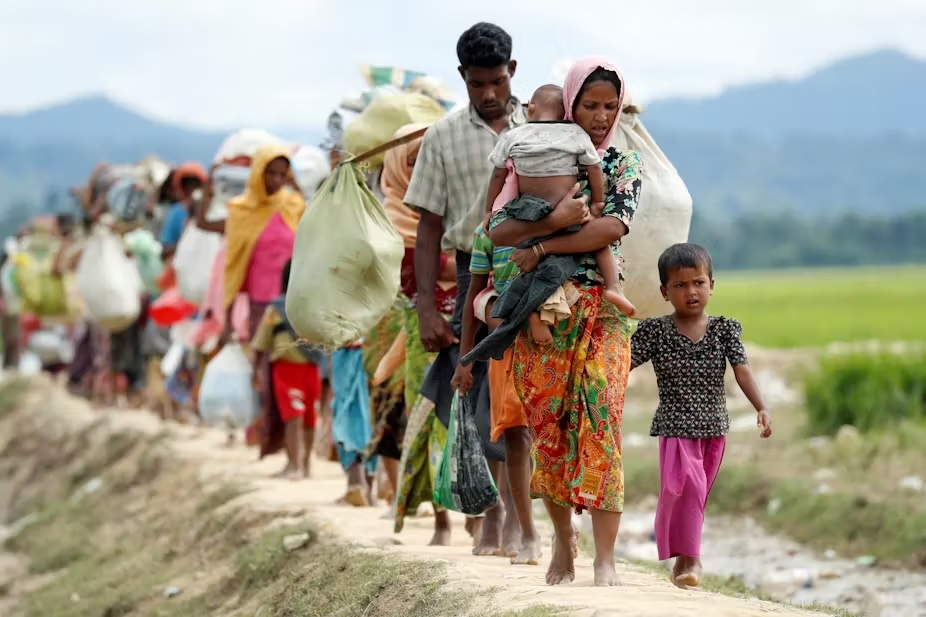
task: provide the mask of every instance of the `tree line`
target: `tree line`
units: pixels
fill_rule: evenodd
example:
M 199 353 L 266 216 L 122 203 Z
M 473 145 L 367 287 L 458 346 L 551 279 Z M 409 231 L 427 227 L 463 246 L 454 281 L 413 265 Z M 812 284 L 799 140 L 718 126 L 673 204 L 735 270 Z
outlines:
M 926 262 L 926 209 L 885 216 L 867 216 L 855 213 L 844 213 L 834 216 L 807 216 L 795 211 L 775 211 L 743 213 L 733 216 L 695 210 L 689 240 L 705 245 L 711 252 L 715 267 L 722 269 L 754 269 L 804 267 L 883 265 Z

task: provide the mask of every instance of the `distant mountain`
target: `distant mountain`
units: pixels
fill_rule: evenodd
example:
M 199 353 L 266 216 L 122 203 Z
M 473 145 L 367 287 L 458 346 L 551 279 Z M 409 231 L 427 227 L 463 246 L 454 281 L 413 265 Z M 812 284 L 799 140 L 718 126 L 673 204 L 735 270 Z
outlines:
M 845 138 L 878 136 L 891 133 L 925 136 L 926 132 L 926 115 L 922 112 L 926 99 L 926 63 L 895 51 L 881 51 L 843 60 L 796 81 L 780 81 L 734 87 L 715 97 L 698 100 L 666 100 L 653 102 L 646 111 L 645 120 L 651 130 L 661 133 L 677 132 L 719 134 L 745 134 L 771 138 L 781 138 L 807 134 L 833 136 Z
M 642 116 L 645 123 L 685 179 L 694 198 L 696 212 L 720 215 L 769 210 L 799 213 L 802 219 L 853 211 L 876 217 L 926 207 L 926 116 L 920 108 L 926 97 L 926 63 L 891 50 L 845 59 L 801 79 L 734 87 L 715 97 L 698 100 L 666 100 L 653 102 Z M 9 203 L 46 203 L 48 194 L 84 181 L 98 161 L 133 161 L 153 153 L 168 161 L 196 160 L 207 163 L 227 133 L 177 127 L 145 117 L 104 97 L 89 97 L 21 114 L 0 115 L 0 219 L 10 211 Z M 275 132 L 300 143 L 320 143 L 322 128 Z

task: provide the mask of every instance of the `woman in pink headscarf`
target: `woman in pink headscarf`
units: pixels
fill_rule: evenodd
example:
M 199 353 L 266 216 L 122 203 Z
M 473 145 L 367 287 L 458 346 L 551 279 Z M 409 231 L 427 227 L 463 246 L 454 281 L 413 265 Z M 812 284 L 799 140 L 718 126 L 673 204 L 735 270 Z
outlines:
M 516 250 L 511 257 L 523 271 L 535 269 L 539 255 L 583 255 L 572 281 L 581 294 L 569 318 L 554 325 L 552 345 L 537 345 L 525 331 L 517 337 L 514 354 L 515 383 L 522 400 L 534 441 L 532 450 L 534 469 L 531 481 L 531 496 L 543 499 L 556 530 L 553 554 L 546 578 L 548 584 L 568 583 L 574 579 L 575 536 L 570 511 L 590 510 L 594 529 L 596 586 L 617 585 L 614 551 L 624 499 L 621 441 L 622 408 L 630 364 L 630 323 L 611 302 L 603 301 L 603 281 L 593 253 L 609 245 L 619 260 L 621 238 L 629 232 L 640 194 L 642 164 L 638 153 L 610 147 L 621 113 L 625 89 L 620 71 L 603 58 L 590 57 L 580 60 L 569 70 L 564 87 L 566 117 L 587 131 L 600 155 L 606 186 L 603 216 L 590 219 L 587 206 L 565 200 L 545 219 L 532 223 L 507 218 L 502 210 L 492 218 L 490 236 L 495 246 L 519 246 L 525 241 L 550 236 L 576 222 L 575 208 L 584 208 L 583 227 L 576 233 L 556 235 L 541 242 L 542 250 Z M 588 180 L 580 174 L 579 188 L 588 196 Z

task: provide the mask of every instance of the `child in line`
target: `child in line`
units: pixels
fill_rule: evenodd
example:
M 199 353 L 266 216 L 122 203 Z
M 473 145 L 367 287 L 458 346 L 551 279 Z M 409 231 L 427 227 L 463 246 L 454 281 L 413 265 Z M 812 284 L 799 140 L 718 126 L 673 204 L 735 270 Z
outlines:
M 531 438 L 523 405 L 516 391 L 513 377 L 514 347 L 509 347 L 502 360 L 490 359 L 487 373 L 491 412 L 490 441 L 497 442 L 504 436 L 505 458 L 505 470 L 509 491 L 502 492 L 506 510 L 502 545 L 497 554 L 509 557 L 514 565 L 538 565 L 542 552 L 540 539 L 534 523 L 530 492 L 531 462 L 530 458 Z M 475 231 L 472 248 L 470 268 L 471 279 L 464 307 L 459 354 L 464 356 L 473 348 L 480 322 L 485 323 L 493 331 L 501 322 L 491 316 L 493 302 L 519 274 L 517 265 L 510 260 L 514 248 L 494 246 L 481 224 Z M 465 394 L 473 386 L 472 365 L 458 364 L 451 383 L 454 388 Z M 515 515 L 520 533 L 520 540 L 512 531 Z
M 735 319 L 707 315 L 705 311 L 714 287 L 711 258 L 707 250 L 696 244 L 683 243 L 670 246 L 658 259 L 662 295 L 674 308 L 674 314 L 640 321 L 631 342 L 632 369 L 652 360 L 657 380 L 660 401 L 651 427 L 650 436 L 659 437 L 660 467 L 660 491 L 655 524 L 656 541 L 660 560 L 676 558 L 670 579 L 677 585 L 686 588 L 698 587 L 701 582 L 700 544 L 706 504 L 721 464 L 730 423 L 726 405 L 724 378 L 727 361 L 732 366 L 737 383 L 757 412 L 757 425 L 761 439 L 772 435 L 771 421 L 764 401 L 750 369 L 741 339 L 742 327 Z
M 490 182 L 486 205 L 486 222 L 496 212 L 507 208 L 512 215 L 522 213 L 522 208 L 512 201 L 520 197 L 533 197 L 548 204 L 547 213 L 574 188 L 580 166 L 586 170 L 591 194 L 591 210 L 594 216 L 600 216 L 603 209 L 605 184 L 600 157 L 588 134 L 578 125 L 565 120 L 565 104 L 562 87 L 545 84 L 534 93 L 528 107 L 528 124 L 513 129 L 502 136 L 489 158 L 495 169 Z M 620 279 L 620 267 L 609 246 L 604 247 L 594 254 L 605 285 L 604 298 L 617 306 L 625 315 L 632 316 L 636 309 L 623 294 Z M 539 343 L 553 342 L 550 327 L 562 313 L 546 307 L 563 306 L 562 300 L 566 299 L 566 308 L 572 305 L 578 296 L 567 289 L 556 293 L 528 318 L 532 338 Z M 540 220 L 541 216 L 523 220 Z
M 252 349 L 255 353 L 253 380 L 255 390 L 259 392 L 269 385 L 268 395 L 272 396 L 284 426 L 284 444 L 288 462 L 281 475 L 285 477 L 309 477 L 311 473 L 311 457 L 314 444 L 317 414 L 315 407 L 321 403 L 322 383 L 319 366 L 324 360 L 324 356 L 317 350 L 299 344 L 297 335 L 288 321 L 285 310 L 285 296 L 288 286 L 291 264 L 291 259 L 283 267 L 281 281 L 282 294 L 268 305 L 251 343 Z M 262 361 L 266 354 L 270 354 L 271 384 L 263 384 Z

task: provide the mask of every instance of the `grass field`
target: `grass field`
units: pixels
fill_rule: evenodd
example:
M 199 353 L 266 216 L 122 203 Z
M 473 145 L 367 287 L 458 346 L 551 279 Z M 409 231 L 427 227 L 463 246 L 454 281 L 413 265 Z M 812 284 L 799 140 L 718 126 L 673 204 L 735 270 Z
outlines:
M 831 343 L 867 340 L 896 341 L 926 341 L 926 322 L 923 311 L 926 304 L 926 265 L 876 268 L 806 269 L 773 271 L 715 272 L 716 286 L 709 313 L 737 318 L 744 326 L 744 340 L 767 347 L 782 348 L 821 346 Z

